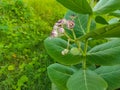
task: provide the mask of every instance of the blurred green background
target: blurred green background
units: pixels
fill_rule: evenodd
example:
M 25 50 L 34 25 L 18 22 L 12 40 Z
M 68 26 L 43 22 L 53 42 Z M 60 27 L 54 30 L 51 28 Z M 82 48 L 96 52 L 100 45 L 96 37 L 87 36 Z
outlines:
M 45 38 L 49 36 L 53 26 L 55 22 L 59 19 L 63 18 L 64 15 L 66 11 L 67 10 L 54 0 L 0 0 L 0 90 L 50 90 L 51 84 L 48 77 L 47 76 L 46 69 L 49 64 L 53 63 L 52 59 L 48 56 L 44 48 L 43 42 Z

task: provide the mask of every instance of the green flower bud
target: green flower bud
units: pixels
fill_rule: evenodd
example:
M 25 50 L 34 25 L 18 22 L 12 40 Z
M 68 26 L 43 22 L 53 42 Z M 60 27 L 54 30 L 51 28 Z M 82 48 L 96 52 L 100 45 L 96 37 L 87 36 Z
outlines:
M 80 53 L 79 49 L 75 47 L 73 47 L 72 49 L 71 47 L 70 53 L 73 55 L 79 55 Z

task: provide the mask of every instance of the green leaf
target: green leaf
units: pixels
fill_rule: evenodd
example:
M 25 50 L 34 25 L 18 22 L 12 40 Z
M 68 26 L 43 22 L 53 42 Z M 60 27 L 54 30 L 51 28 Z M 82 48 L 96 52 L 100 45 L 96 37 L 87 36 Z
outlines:
M 97 15 L 109 13 L 114 11 L 120 9 L 120 5 L 119 7 L 120 3 L 120 0 L 99 0 L 99 1 L 96 5 L 93 10 L 95 14 L 99 14 Z
M 53 82 L 52 84 L 52 90 L 60 90 Z
M 65 48 L 66 50 L 67 44 L 68 43 L 64 40 L 59 38 L 48 38 L 44 41 L 45 47 L 49 55 L 56 61 L 63 64 L 68 65 L 72 65 L 77 64 L 81 62 L 83 58 L 81 55 L 72 55 L 69 51 L 68 54 L 64 55 L 61 54 L 61 53 Z M 70 47 L 71 48 L 72 48 L 71 44 Z
M 108 23 L 104 18 L 100 16 L 96 16 L 95 20 L 97 23 L 104 24 L 108 24 Z
M 109 25 L 103 27 L 90 32 L 91 33 L 88 33 L 85 35 L 79 38 L 81 40 L 82 40 L 90 38 L 96 38 L 94 39 L 105 38 L 116 37 L 120 37 L 120 23 L 118 23 Z
M 92 14 L 92 10 L 90 6 L 87 1 L 88 0 L 57 0 L 57 1 L 67 8 L 75 12 L 85 14 Z
M 28 81 L 28 77 L 26 75 L 22 75 L 24 76 L 21 76 L 17 83 L 17 86 L 20 87 L 24 85 L 24 83 Z
M 88 20 L 88 15 L 79 14 L 69 10 L 66 14 L 64 18 L 68 20 L 72 20 L 74 18 L 75 25 L 74 30 L 75 33 L 77 37 L 79 37 L 85 34 L 86 33 L 86 29 Z M 96 24 L 94 20 L 92 20 L 90 28 L 90 30 L 94 30 L 96 28 Z M 69 31 L 71 30 L 66 30 Z
M 113 66 L 102 66 L 94 71 L 100 75 L 100 76 L 104 78 L 104 79 L 108 84 L 108 90 L 115 90 L 119 88 L 120 88 L 120 65 L 117 65 Z
M 69 77 L 74 73 L 72 69 L 66 66 L 59 64 L 56 63 L 51 65 L 47 68 L 48 75 L 51 81 L 61 90 L 67 90 L 66 84 Z
M 104 44 L 102 43 L 108 42 L 108 39 L 104 38 L 106 39 L 100 38 L 102 39 L 94 39 L 88 40 L 88 45 L 92 48 L 97 45 Z M 89 48 L 88 52 L 90 50 Z
M 119 23 L 119 18 L 112 18 L 111 21 L 110 19 L 108 23 L 110 24 Z
M 100 65 L 98 64 L 103 65 L 111 65 L 120 64 L 120 39 L 115 39 L 117 40 L 113 40 L 103 44 L 96 46 L 89 51 L 88 50 L 87 56 L 87 60 L 91 62 Z
M 107 88 L 107 83 L 98 75 L 93 71 L 87 70 L 79 70 L 79 71 L 73 74 L 68 80 L 67 84 L 68 90 L 106 90 Z
M 9 65 L 8 68 L 9 71 L 15 70 L 15 66 L 13 65 Z
M 120 10 L 117 10 L 109 14 L 110 15 L 118 17 L 120 17 Z

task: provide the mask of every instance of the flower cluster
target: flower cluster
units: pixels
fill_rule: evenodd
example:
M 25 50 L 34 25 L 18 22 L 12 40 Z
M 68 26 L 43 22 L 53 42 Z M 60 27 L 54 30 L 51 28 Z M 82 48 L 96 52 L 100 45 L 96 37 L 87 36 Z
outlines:
M 64 27 L 67 27 L 69 29 L 73 29 L 75 25 L 75 24 L 72 20 L 60 19 L 62 20 L 58 20 L 57 24 L 56 22 L 51 33 L 51 37 L 54 37 L 52 38 L 57 37 L 64 35 L 65 32 Z

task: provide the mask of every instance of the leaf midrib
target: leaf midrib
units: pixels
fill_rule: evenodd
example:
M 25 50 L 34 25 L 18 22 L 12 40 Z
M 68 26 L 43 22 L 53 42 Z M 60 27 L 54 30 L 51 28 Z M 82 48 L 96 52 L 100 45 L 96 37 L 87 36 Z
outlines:
M 86 70 L 83 70 L 83 74 L 85 83 L 85 86 L 86 90 L 88 90 L 87 79 L 86 74 Z

